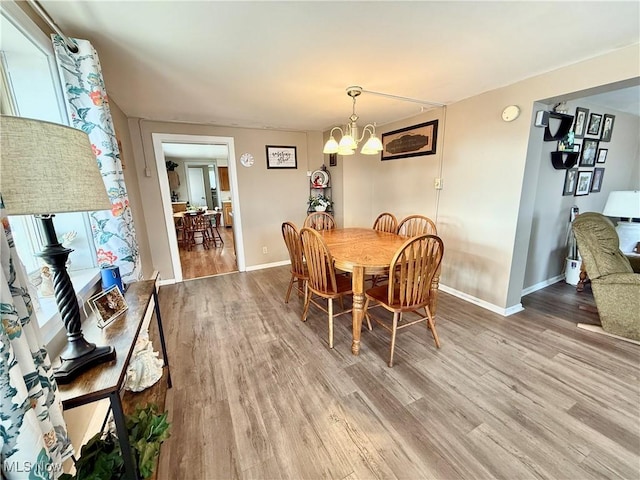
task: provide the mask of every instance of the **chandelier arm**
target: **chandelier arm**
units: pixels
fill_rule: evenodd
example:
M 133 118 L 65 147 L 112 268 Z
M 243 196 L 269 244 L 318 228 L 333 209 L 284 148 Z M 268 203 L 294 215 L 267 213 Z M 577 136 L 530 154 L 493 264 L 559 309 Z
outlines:
M 330 137 L 333 136 L 333 132 L 336 130 L 339 130 L 341 134 L 341 136 L 344 136 L 344 133 L 341 127 L 337 126 L 335 127 L 333 127 L 330 133 Z
M 359 144 L 364 138 L 366 132 L 369 131 L 370 136 L 371 134 L 375 135 L 375 124 L 368 124 L 363 127 L 362 134 L 358 140 L 357 138 L 357 143 Z

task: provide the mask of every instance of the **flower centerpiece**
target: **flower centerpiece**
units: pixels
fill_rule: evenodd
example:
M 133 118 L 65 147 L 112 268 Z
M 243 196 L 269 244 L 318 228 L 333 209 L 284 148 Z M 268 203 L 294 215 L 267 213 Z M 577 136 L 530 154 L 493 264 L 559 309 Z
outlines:
M 322 194 L 312 195 L 309 197 L 308 204 L 310 208 L 316 211 L 326 211 L 329 206 L 333 205 L 331 199 Z

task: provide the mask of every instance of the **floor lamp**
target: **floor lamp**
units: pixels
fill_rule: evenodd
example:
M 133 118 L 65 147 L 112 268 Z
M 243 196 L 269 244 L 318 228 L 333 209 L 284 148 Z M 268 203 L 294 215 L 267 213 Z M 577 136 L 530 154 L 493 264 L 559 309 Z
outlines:
M 55 370 L 54 376 L 59 383 L 67 383 L 94 365 L 116 358 L 113 346 L 98 346 L 87 341 L 82 333 L 80 312 L 76 295 L 65 265 L 69 255 L 73 250 L 63 247 L 57 237 L 53 222 L 54 213 L 93 211 L 110 209 L 111 205 L 87 134 L 80 130 L 53 123 L 11 116 L 0 116 L 0 192 L 7 213 L 13 215 L 33 214 L 37 218 L 45 245 L 39 256 L 49 265 L 52 271 L 54 294 L 67 334 L 67 343 L 60 355 L 62 365 Z
M 624 253 L 633 253 L 633 250 L 640 241 L 640 223 L 634 222 L 633 219 L 640 219 L 640 190 L 634 191 L 614 191 L 610 192 L 603 211 L 603 215 L 622 219 L 617 222 L 616 229 L 619 239 L 620 250 Z M 626 221 L 621 220 L 626 218 Z

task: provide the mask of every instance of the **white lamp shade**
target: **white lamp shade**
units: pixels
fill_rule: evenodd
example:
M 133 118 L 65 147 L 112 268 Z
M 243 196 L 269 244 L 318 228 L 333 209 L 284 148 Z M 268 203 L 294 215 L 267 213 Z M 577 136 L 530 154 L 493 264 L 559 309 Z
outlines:
M 324 147 L 323 152 L 325 154 L 330 154 L 337 153 L 339 149 L 339 146 L 337 142 L 333 136 L 330 136 L 329 140 L 326 143 Z
M 71 212 L 104 210 L 111 209 L 111 203 L 107 195 L 103 180 L 87 134 L 80 130 L 57 124 L 42 121 L 10 116 L 0 116 L 1 147 L 0 152 L 0 191 L 8 214 L 18 215 L 27 214 L 45 214 Z
M 357 148 L 357 144 L 353 137 L 352 136 L 347 134 L 342 137 L 340 141 L 339 146 L 341 149 L 345 149 L 354 150 Z
M 610 192 L 605 206 L 603 211 L 603 215 L 611 217 L 628 218 L 640 218 L 640 190 L 635 191 L 614 191 Z
M 339 147 L 337 154 L 344 156 L 352 155 L 356 152 L 354 150 L 347 147 Z
M 361 154 L 373 155 L 378 153 L 383 150 L 382 144 L 379 138 L 372 133 L 370 137 L 361 150 Z

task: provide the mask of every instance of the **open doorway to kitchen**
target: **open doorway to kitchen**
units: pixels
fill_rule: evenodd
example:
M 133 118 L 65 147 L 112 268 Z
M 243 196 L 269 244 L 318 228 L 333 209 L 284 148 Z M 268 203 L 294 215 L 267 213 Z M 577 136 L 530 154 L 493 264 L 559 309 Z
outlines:
M 158 175 L 162 197 L 162 207 L 167 227 L 175 281 L 179 281 L 244 270 L 244 261 L 239 214 L 233 138 L 190 135 L 160 134 L 152 133 Z

